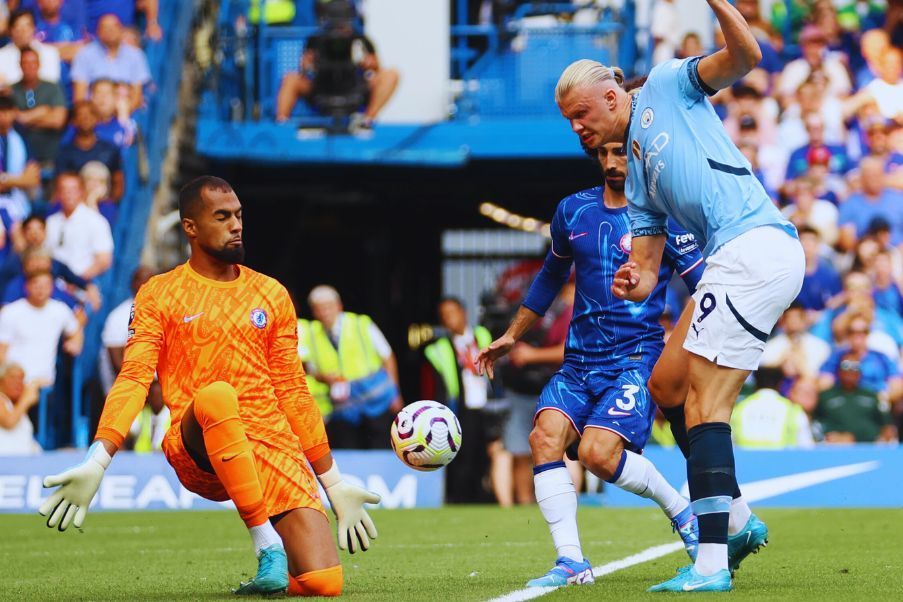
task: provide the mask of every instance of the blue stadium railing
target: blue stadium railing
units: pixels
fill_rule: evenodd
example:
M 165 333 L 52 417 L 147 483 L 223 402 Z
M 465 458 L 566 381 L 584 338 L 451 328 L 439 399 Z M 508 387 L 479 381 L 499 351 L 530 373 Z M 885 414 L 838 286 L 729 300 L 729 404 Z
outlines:
M 170 124 L 178 107 L 178 91 L 192 19 L 200 3 L 196 0 L 160 0 L 159 19 L 164 32 L 163 41 L 149 44 L 145 49 L 155 88 L 148 96 L 147 108 L 135 116 L 142 138 L 127 151 L 125 158 L 126 190 L 114 230 L 114 262 L 112 268 L 100 278 L 98 283 L 104 298 L 103 309 L 90 316 L 86 326 L 84 350 L 73 362 L 71 400 L 72 418 L 71 442 L 77 447 L 87 447 L 90 427 L 90 400 L 86 394 L 86 384 L 95 374 L 101 345 L 100 336 L 104 322 L 109 312 L 130 295 L 131 275 L 139 264 L 155 190 L 160 181 L 162 161 L 166 153 Z

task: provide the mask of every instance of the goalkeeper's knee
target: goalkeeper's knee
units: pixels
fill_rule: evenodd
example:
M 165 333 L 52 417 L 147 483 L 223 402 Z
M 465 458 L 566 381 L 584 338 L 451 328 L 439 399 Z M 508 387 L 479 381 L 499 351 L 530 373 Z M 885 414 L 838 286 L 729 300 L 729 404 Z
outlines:
M 292 596 L 324 596 L 333 597 L 338 596 L 342 593 L 343 579 L 343 569 L 341 564 L 328 568 L 304 573 L 296 577 L 290 577 L 287 593 Z
M 224 420 L 239 416 L 238 399 L 237 392 L 233 386 L 223 381 L 218 381 L 202 387 L 196 394 L 194 401 L 194 414 L 198 423 L 204 430 Z

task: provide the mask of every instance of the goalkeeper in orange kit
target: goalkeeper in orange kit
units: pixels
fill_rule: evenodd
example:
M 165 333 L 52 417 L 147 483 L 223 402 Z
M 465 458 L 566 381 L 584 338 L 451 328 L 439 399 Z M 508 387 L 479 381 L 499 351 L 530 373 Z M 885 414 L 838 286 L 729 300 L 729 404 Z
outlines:
M 286 590 L 293 595 L 334 596 L 342 592 L 342 569 L 311 468 L 325 489 L 337 518 L 339 548 L 364 551 L 378 534 L 363 505 L 380 501 L 378 496 L 344 482 L 332 457 L 320 412 L 307 389 L 297 349 L 296 315 L 287 291 L 277 281 L 240 265 L 244 258 L 241 203 L 229 184 L 221 179 L 205 175 L 187 184 L 180 192 L 179 211 L 191 248 L 191 258 L 184 264 L 147 282 L 136 295 L 123 366 L 106 400 L 95 440 L 84 462 L 60 474 L 44 478 L 45 487 L 59 486 L 39 509 L 49 527 L 64 530 L 72 523 L 80 528 L 106 468 L 141 409 L 156 370 L 173 422 L 163 441 L 163 452 L 186 488 L 210 500 L 232 500 L 248 528 L 257 552 L 259 565 L 255 578 L 236 589 L 235 594 L 267 594 Z

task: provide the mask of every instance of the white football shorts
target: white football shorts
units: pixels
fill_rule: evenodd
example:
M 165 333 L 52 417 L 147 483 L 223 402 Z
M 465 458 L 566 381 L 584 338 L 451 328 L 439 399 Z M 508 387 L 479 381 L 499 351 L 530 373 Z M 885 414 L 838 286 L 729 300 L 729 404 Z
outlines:
M 804 256 L 800 241 L 776 226 L 761 226 L 744 233 L 721 246 L 706 261 L 706 267 L 693 297 L 695 304 L 692 323 L 683 345 L 684 349 L 707 359 L 721 366 L 750 370 L 757 369 L 766 341 L 781 315 L 798 295 L 802 286 L 805 270 Z

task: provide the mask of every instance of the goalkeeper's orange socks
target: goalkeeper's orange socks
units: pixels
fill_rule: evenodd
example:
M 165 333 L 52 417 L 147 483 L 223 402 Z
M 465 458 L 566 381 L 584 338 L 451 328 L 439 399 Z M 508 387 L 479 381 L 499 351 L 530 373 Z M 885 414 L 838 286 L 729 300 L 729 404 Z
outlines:
M 307 572 L 295 577 L 289 577 L 289 583 L 287 593 L 291 596 L 328 596 L 332 597 L 341 595 L 343 583 L 343 569 L 340 564 L 329 568 Z
M 199 389 L 194 401 L 194 414 L 203 431 L 204 442 L 211 465 L 246 525 L 251 528 L 268 522 L 268 515 L 254 457 L 239 414 L 237 391 L 226 382 L 216 382 Z

